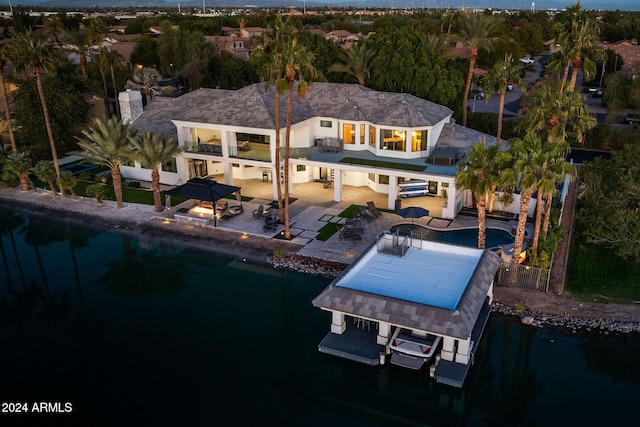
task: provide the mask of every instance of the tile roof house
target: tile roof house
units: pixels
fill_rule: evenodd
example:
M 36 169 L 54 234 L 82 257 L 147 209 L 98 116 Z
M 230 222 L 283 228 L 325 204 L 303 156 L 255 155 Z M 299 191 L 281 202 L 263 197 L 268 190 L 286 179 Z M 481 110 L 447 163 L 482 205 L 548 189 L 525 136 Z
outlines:
M 467 201 L 467 194 L 455 191 L 456 163 L 479 141 L 495 145 L 495 138 L 452 123 L 452 111 L 448 108 L 408 94 L 380 92 L 356 84 L 312 83 L 303 99 L 295 95 L 292 101 L 291 134 L 291 183 L 304 183 L 316 180 L 331 180 L 333 184 L 333 199 L 340 202 L 344 185 L 367 186 L 377 193 L 387 194 L 387 208 L 394 208 L 397 197 L 402 197 L 398 184 L 404 180 L 422 180 L 425 184 L 425 194 L 439 204 L 433 215 L 452 219 Z M 175 171 L 161 171 L 161 182 L 175 186 L 197 176 L 223 175 L 226 184 L 233 185 L 233 179 L 262 179 L 262 171 L 277 177 L 282 165 L 275 165 L 275 99 L 273 86 L 266 91 L 263 82 L 235 90 L 200 89 L 177 98 L 155 98 L 133 123 L 133 127 L 177 135 L 178 143 L 187 149 L 176 158 Z M 137 166 L 122 168 L 126 178 L 143 180 L 149 173 Z M 280 101 L 281 139 L 284 142 L 287 94 Z
M 610 49 L 620 55 L 624 63 L 623 67 L 620 71 L 621 74 L 631 78 L 635 79 L 640 77 L 640 45 L 631 41 L 624 40 L 614 43 L 599 43 L 599 46 L 605 49 Z

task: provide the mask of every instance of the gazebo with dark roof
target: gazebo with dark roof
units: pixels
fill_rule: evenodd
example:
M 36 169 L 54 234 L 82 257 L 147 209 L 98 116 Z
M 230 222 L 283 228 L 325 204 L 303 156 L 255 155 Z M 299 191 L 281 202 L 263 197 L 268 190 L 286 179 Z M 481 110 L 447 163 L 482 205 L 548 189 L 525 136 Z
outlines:
M 221 184 L 214 180 L 203 178 L 192 178 L 186 183 L 165 192 L 166 197 L 176 196 L 203 201 L 207 201 L 211 202 L 213 209 L 214 221 L 214 225 L 217 226 L 217 220 L 216 201 L 226 197 L 231 194 L 236 193 L 238 200 L 241 200 L 240 187 L 223 184 Z M 166 204 L 170 207 L 170 202 Z

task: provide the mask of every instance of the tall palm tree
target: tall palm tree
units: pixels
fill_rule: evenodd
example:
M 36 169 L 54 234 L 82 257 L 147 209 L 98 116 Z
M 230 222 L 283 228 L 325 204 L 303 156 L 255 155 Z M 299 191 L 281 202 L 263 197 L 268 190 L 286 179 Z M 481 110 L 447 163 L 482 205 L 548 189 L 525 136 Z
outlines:
M 512 259 L 512 264 L 517 264 L 521 253 L 523 244 L 529 205 L 532 196 L 538 187 L 538 181 L 537 168 L 534 159 L 536 156 L 536 150 L 542 146 L 542 138 L 537 134 L 533 133 L 529 133 L 524 139 L 514 139 L 510 141 L 511 167 L 504 169 L 500 180 L 519 189 L 520 193 L 520 209 Z
M 487 147 L 485 142 L 481 142 L 474 145 L 464 161 L 459 164 L 457 168 L 456 181 L 456 187 L 463 190 L 465 189 L 470 190 L 478 213 L 478 248 L 484 249 L 486 241 L 486 223 L 485 219 L 487 198 L 496 184 L 495 179 L 497 175 L 494 171 L 495 165 L 499 163 L 497 157 L 500 152 L 496 145 Z
M 578 73 L 582 69 L 587 80 L 596 73 L 596 62 L 605 59 L 604 51 L 596 45 L 599 40 L 599 28 L 594 21 L 589 18 L 578 1 L 566 9 L 563 13 L 558 16 L 554 25 L 554 31 L 556 35 L 556 40 L 561 47 L 563 53 L 557 58 L 565 67 L 563 81 L 566 82 L 570 65 L 572 69 L 570 82 L 567 90 L 574 91 Z M 554 69 L 558 68 L 560 64 L 554 64 Z
M 498 29 L 498 26 L 501 20 L 494 16 L 486 16 L 480 13 L 472 13 L 468 15 L 461 15 L 460 28 L 460 38 L 470 50 L 469 67 L 463 96 L 462 115 L 462 126 L 466 126 L 467 120 L 467 106 L 473 73 L 478 55 L 480 49 L 491 50 L 493 43 L 493 37 Z
M 6 45 L 0 45 L 0 83 L 1 89 L 0 96 L 2 97 L 6 123 L 10 141 L 11 148 L 14 153 L 18 151 L 11 119 L 11 115 L 8 96 L 9 96 L 6 85 L 4 70 L 4 66 L 6 65 L 9 58 L 9 52 Z M 19 179 L 22 191 L 28 191 L 29 189 L 28 169 L 19 175 Z M 36 187 L 32 187 L 34 191 Z
M 295 82 L 298 81 L 297 88 L 298 97 L 304 97 L 309 83 L 312 83 L 320 74 L 314 66 L 315 59 L 315 55 L 297 40 L 295 36 L 287 40 L 283 40 L 282 59 L 284 66 L 284 78 L 287 84 L 288 90 L 285 141 L 284 176 L 285 199 L 284 208 L 285 229 L 284 234 L 285 239 L 290 239 L 289 208 L 289 168 L 290 148 L 291 126 L 293 107 L 293 101 Z
M 563 182 L 567 176 L 571 178 L 575 177 L 577 173 L 575 166 L 568 162 L 566 160 L 564 156 L 555 156 L 552 160 L 544 176 L 547 179 L 555 183 L 549 192 L 542 194 L 545 198 L 545 207 L 544 218 L 541 231 L 543 236 L 546 237 L 548 231 L 550 220 L 550 216 L 553 197 L 557 191 L 555 184 Z M 566 150 L 559 150 L 563 152 Z
M 499 147 L 501 141 L 503 122 L 503 116 L 506 93 L 510 82 L 519 86 L 524 89 L 525 85 L 523 85 L 520 75 L 520 65 L 515 63 L 511 54 L 506 54 L 503 60 L 497 62 L 484 78 L 485 87 L 489 88 L 498 92 L 500 96 L 498 116 L 498 124 L 496 136 L 496 143 Z
M 372 61 L 376 53 L 376 52 L 367 45 L 363 43 L 361 44 L 355 44 L 339 53 L 339 58 L 340 62 L 332 64 L 329 68 L 329 72 L 334 72 L 345 73 L 357 79 L 359 86 L 365 86 L 366 81 L 371 75 Z
M 154 204 L 156 212 L 163 212 L 163 207 L 160 190 L 160 177 L 159 170 L 164 162 L 165 163 L 184 150 L 184 147 L 177 147 L 175 137 L 168 137 L 164 133 L 156 134 L 145 130 L 139 137 L 130 136 L 129 141 L 134 149 L 134 159 L 140 163 L 142 167 L 151 170 L 151 178 L 152 188 L 154 195 Z
M 132 158 L 132 149 L 129 143 L 129 139 L 135 132 L 129 128 L 129 123 L 125 124 L 115 117 L 105 121 L 95 119 L 93 126 L 90 130 L 83 131 L 84 139 L 79 140 L 78 144 L 82 150 L 74 153 L 82 157 L 88 162 L 109 167 L 111 170 L 111 175 L 118 208 L 123 208 L 122 193 L 122 184 L 121 165 L 128 161 Z
M 264 46 L 258 51 L 256 56 L 262 64 L 261 76 L 265 79 L 265 93 L 273 84 L 275 93 L 275 163 L 277 171 L 275 175 L 277 177 L 276 184 L 279 214 L 279 218 L 284 218 L 284 211 L 281 182 L 279 178 L 281 166 L 280 163 L 281 148 L 280 121 L 280 97 L 286 90 L 286 82 L 283 77 L 285 71 L 284 68 L 282 52 L 282 38 L 289 40 L 291 27 L 288 20 L 284 21 L 278 16 L 271 27 L 269 27 L 265 33 Z
M 89 33 L 82 30 L 76 31 L 65 31 L 63 34 L 62 39 L 64 43 L 64 49 L 70 53 L 77 55 L 80 64 L 83 77 L 87 78 L 87 71 L 86 69 L 87 59 L 90 55 L 92 51 L 92 44 Z
M 108 65 L 110 72 L 115 101 L 116 111 L 116 116 L 121 119 L 120 109 L 118 99 L 118 91 L 116 83 L 115 74 L 114 64 L 120 61 L 121 56 L 118 52 L 114 51 L 107 47 L 101 49 L 100 57 L 100 61 L 104 62 Z
M 531 92 L 525 103 L 525 109 L 528 113 L 527 118 L 523 125 L 527 132 L 546 132 L 548 142 L 565 142 L 567 137 L 567 132 L 573 132 L 579 141 L 583 139 L 584 132 L 596 125 L 596 121 L 589 108 L 585 105 L 583 95 L 573 91 L 562 91 L 563 83 L 560 81 L 554 84 L 544 84 Z
M 20 33 L 10 30 L 12 38 L 10 48 L 10 57 L 16 69 L 20 71 L 25 71 L 31 68 L 35 76 L 36 83 L 42 107 L 45 124 L 49 141 L 55 170 L 59 185 L 60 187 L 60 170 L 55 142 L 53 135 L 51 124 L 42 82 L 42 70 L 45 66 L 49 66 L 54 55 L 52 47 L 48 43 L 46 37 L 41 33 L 28 30 L 24 33 Z M 60 196 L 66 197 L 63 191 Z
M 102 46 L 108 32 L 106 25 L 101 19 L 91 19 L 88 24 L 86 30 L 89 39 L 92 45 L 92 49 L 98 57 L 99 71 L 101 75 L 103 85 L 104 95 L 105 99 L 108 96 L 107 83 L 101 55 Z
M 578 72 L 582 69 L 585 79 L 588 80 L 596 73 L 596 61 L 601 61 L 604 56 L 604 51 L 596 45 L 599 40 L 599 29 L 594 22 L 587 18 L 582 21 L 574 21 L 569 32 L 562 33 L 559 37 L 559 41 L 562 47 L 567 53 L 571 59 L 572 69 L 570 82 L 568 90 L 573 91 L 575 88 Z

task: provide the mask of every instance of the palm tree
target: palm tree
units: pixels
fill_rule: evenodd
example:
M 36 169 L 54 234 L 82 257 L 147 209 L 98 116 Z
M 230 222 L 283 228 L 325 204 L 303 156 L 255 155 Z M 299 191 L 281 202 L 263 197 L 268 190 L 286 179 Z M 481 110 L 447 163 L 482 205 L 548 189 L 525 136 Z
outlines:
M 528 112 L 524 127 L 527 132 L 546 132 L 548 142 L 562 142 L 566 141 L 568 131 L 576 135 L 577 140 L 582 141 L 584 132 L 597 124 L 589 108 L 585 105 L 583 95 L 573 91 L 562 91 L 562 81 L 554 84 L 543 84 L 532 92 L 526 101 L 525 108 Z
M 263 64 L 261 73 L 265 81 L 265 93 L 273 84 L 275 93 L 275 163 L 277 170 L 276 176 L 278 176 L 276 184 L 279 214 L 279 218 L 284 218 L 282 191 L 281 182 L 279 178 L 280 172 L 281 139 L 280 130 L 280 97 L 286 90 L 286 82 L 283 78 L 284 71 L 284 65 L 282 59 L 282 42 L 283 36 L 287 41 L 290 37 L 289 32 L 291 28 L 288 20 L 284 21 L 278 16 L 274 22 L 273 26 L 269 27 L 265 33 L 265 38 L 263 47 L 257 53 L 256 58 Z
M 567 176 L 574 178 L 577 173 L 575 166 L 568 162 L 563 155 L 558 155 L 552 159 L 543 177 L 553 182 L 554 184 L 550 191 L 542 195 L 545 197 L 545 205 L 544 220 L 542 226 L 542 234 L 545 238 L 548 231 L 550 220 L 550 216 L 553 197 L 557 190 L 555 184 L 563 182 Z M 563 152 L 566 151 L 562 149 L 559 151 Z
M 284 236 L 286 240 L 290 239 L 289 208 L 289 168 L 291 125 L 293 105 L 294 88 L 296 80 L 298 81 L 297 90 L 298 96 L 302 98 L 306 93 L 308 82 L 312 82 L 320 75 L 313 65 L 315 61 L 315 55 L 304 46 L 298 42 L 294 36 L 287 40 L 283 40 L 282 55 L 282 59 L 284 67 L 284 78 L 287 84 L 288 91 L 285 142 L 284 175 L 285 200 L 284 205 L 284 213 L 285 225 Z
M 493 16 L 488 16 L 478 13 L 472 13 L 468 15 L 463 15 L 460 24 L 460 33 L 459 37 L 463 40 L 466 46 L 470 49 L 469 66 L 463 97 L 462 114 L 462 126 L 466 126 L 467 120 L 467 106 L 473 73 L 478 55 L 480 49 L 491 50 L 493 43 L 492 38 L 497 30 L 500 19 Z
M 150 102 L 152 98 L 151 86 L 154 86 L 161 77 L 160 73 L 153 67 L 144 67 L 140 69 L 135 69 L 132 77 L 134 82 L 138 83 L 143 85 L 145 92 L 146 102 Z
M 355 44 L 347 49 L 340 52 L 339 54 L 339 58 L 341 62 L 332 64 L 329 68 L 329 72 L 335 72 L 344 73 L 356 78 L 360 86 L 365 86 L 366 79 L 367 79 L 371 76 L 372 60 L 376 53 L 365 44 Z
M 116 115 L 119 119 L 121 117 L 118 99 L 118 91 L 116 83 L 114 65 L 115 63 L 120 61 L 121 56 L 117 51 L 113 51 L 109 48 L 101 48 L 100 61 L 106 61 L 109 68 L 112 82 L 112 86 L 114 91 L 115 104 L 116 108 Z
M 517 264 L 522 250 L 530 200 L 533 194 L 538 188 L 538 181 L 537 168 L 534 160 L 536 156 L 536 150 L 542 146 L 542 139 L 538 134 L 530 133 L 523 139 L 514 139 L 510 141 L 511 167 L 507 168 L 502 172 L 501 179 L 502 181 L 519 189 L 520 193 L 520 209 L 512 259 L 512 264 Z
M 33 168 L 33 172 L 39 181 L 47 182 L 52 192 L 56 193 L 56 188 L 54 182 L 55 177 L 56 179 L 56 173 L 54 165 L 52 161 L 46 160 L 42 160 L 37 162 Z M 63 192 L 62 186 L 60 188 L 61 192 Z
M 32 163 L 31 159 L 28 152 L 18 151 L 12 151 L 7 155 L 4 166 L 5 169 L 15 174 L 19 177 L 21 184 L 21 191 L 28 191 L 30 186 L 35 189 L 35 185 L 31 181 L 28 176 Z
M 498 157 L 500 153 L 499 149 L 496 145 L 487 147 L 485 142 L 481 142 L 474 145 L 470 153 L 466 156 L 465 160 L 458 165 L 456 179 L 456 188 L 464 190 L 470 190 L 478 213 L 478 248 L 484 249 L 486 241 L 486 224 L 485 219 L 487 198 L 492 190 L 497 185 L 496 181 L 499 175 L 496 171 L 496 165 L 500 164 Z
M 81 30 L 76 31 L 64 31 L 63 36 L 64 46 L 65 50 L 78 56 L 79 61 L 83 77 L 87 77 L 86 65 L 87 63 L 87 57 L 92 53 L 92 45 L 89 32 Z
M 7 48 L 6 44 L 0 46 L 0 81 L 1 91 L 0 95 L 3 99 L 3 106 L 5 115 L 5 119 L 7 124 L 11 147 L 13 152 L 17 151 L 17 147 L 13 130 L 11 122 L 11 118 L 9 104 L 8 94 L 5 77 L 4 70 L 4 66 L 6 66 L 8 61 L 10 57 L 10 53 Z
M 106 78 L 103 66 L 102 65 L 101 51 L 103 42 L 107 34 L 107 28 L 104 22 L 99 19 L 91 19 L 87 27 L 86 31 L 89 39 L 95 52 L 98 57 L 99 70 L 103 83 L 104 97 L 107 98 L 108 94 Z
M 62 170 L 60 181 L 62 185 L 61 190 L 63 193 L 68 188 L 74 198 L 78 197 L 75 191 L 75 187 L 78 182 L 78 177 L 74 176 L 72 171 L 68 170 Z
M 586 80 L 589 80 L 596 73 L 596 61 L 602 60 L 604 56 L 604 51 L 596 45 L 599 39 L 599 30 L 593 21 L 587 18 L 582 21 L 573 22 L 571 30 L 560 35 L 559 41 L 564 51 L 564 48 L 571 59 L 572 69 L 571 78 L 568 90 L 573 91 L 575 88 L 578 72 L 582 69 Z
M 28 30 L 24 33 L 20 33 L 10 30 L 12 38 L 10 49 L 10 57 L 16 69 L 23 72 L 32 67 L 34 73 L 39 95 L 41 101 L 44 119 L 52 154 L 52 159 L 58 181 L 60 180 L 60 170 L 56 147 L 51 126 L 46 100 L 42 84 L 42 69 L 50 64 L 54 56 L 52 48 L 47 42 L 46 38 L 40 33 Z M 62 198 L 66 197 L 63 191 L 61 192 Z
M 565 74 L 562 82 L 566 82 L 569 66 L 571 64 L 572 70 L 570 82 L 567 90 L 574 91 L 578 73 L 582 69 L 587 80 L 596 73 L 596 62 L 601 61 L 604 57 L 604 51 L 596 45 L 599 39 L 599 29 L 595 22 L 590 19 L 582 9 L 579 1 L 567 8 L 565 12 L 559 15 L 554 28 L 556 35 L 556 40 L 562 49 L 562 54 L 558 60 L 565 65 Z M 554 67 L 558 68 L 560 64 Z
M 515 63 L 511 54 L 507 54 L 502 61 L 497 62 L 494 66 L 484 78 L 485 83 L 485 87 L 495 90 L 499 93 L 500 97 L 498 117 L 498 124 L 496 136 L 496 143 L 499 147 L 501 141 L 503 121 L 503 115 L 505 98 L 509 82 L 514 83 L 523 88 L 525 88 L 520 77 L 520 68 L 519 64 Z
M 178 147 L 176 144 L 176 138 L 166 136 L 164 132 L 160 134 L 144 131 L 142 135 L 138 137 L 129 136 L 129 141 L 135 150 L 134 159 L 141 163 L 142 168 L 151 169 L 151 176 L 152 188 L 154 195 L 154 204 L 156 212 L 163 212 L 163 207 L 160 191 L 160 177 L 159 170 L 164 162 L 165 163 L 184 150 L 184 147 Z
M 117 208 L 119 209 L 124 207 L 122 199 L 122 177 L 120 169 L 121 165 L 128 161 L 132 158 L 132 149 L 129 143 L 129 138 L 133 135 L 133 131 L 129 127 L 129 123 L 125 124 L 119 119 L 114 117 L 106 121 L 95 119 L 93 126 L 90 130 L 86 130 L 82 132 L 85 138 L 80 140 L 77 144 L 84 150 L 73 153 L 83 157 L 88 162 L 109 167 L 111 171 L 112 180 L 117 203 Z

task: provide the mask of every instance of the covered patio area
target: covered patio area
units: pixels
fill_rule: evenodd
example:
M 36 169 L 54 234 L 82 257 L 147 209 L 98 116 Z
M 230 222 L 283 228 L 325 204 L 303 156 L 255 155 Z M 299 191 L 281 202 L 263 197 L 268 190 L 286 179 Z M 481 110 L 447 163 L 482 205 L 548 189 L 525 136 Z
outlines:
M 204 226 L 212 222 L 216 228 L 219 224 L 219 219 L 223 216 L 232 216 L 241 214 L 243 210 L 240 187 L 221 184 L 214 180 L 203 178 L 193 178 L 186 183 L 165 192 L 166 202 L 166 206 L 170 209 L 172 196 L 176 196 L 194 200 L 195 202 L 191 208 L 182 208 L 173 213 L 169 209 L 169 216 L 173 215 L 177 222 L 179 220 L 198 226 Z M 227 196 L 236 193 L 236 198 L 237 204 L 233 205 L 229 205 Z

